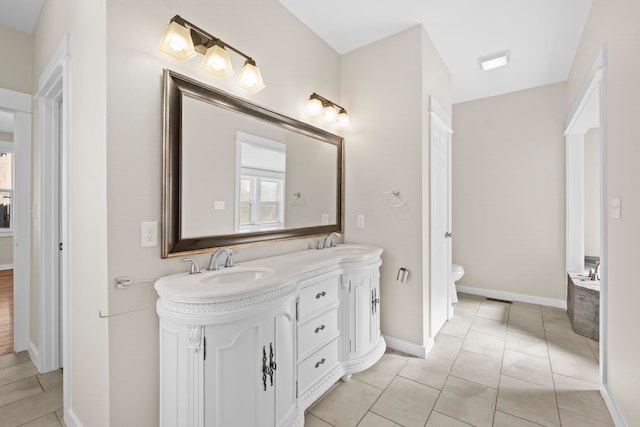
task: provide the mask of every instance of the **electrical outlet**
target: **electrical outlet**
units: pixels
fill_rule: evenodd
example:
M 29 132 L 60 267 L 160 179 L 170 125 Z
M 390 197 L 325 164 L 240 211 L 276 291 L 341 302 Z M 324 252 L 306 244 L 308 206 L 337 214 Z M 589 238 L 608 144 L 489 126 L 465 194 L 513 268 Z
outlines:
M 365 228 L 364 215 L 357 215 L 357 228 Z
M 158 245 L 157 234 L 157 221 L 144 221 L 140 223 L 141 236 L 140 247 L 152 247 Z

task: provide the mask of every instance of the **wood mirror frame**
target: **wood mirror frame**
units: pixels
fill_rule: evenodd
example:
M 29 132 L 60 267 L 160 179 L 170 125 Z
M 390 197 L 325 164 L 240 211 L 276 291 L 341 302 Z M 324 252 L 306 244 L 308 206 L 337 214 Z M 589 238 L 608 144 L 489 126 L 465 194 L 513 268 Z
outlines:
M 162 233 L 162 258 L 181 256 L 191 253 L 203 253 L 222 246 L 242 246 L 262 244 L 291 239 L 296 239 L 342 231 L 344 222 L 344 141 L 342 137 L 297 120 L 269 110 L 253 103 L 169 70 L 165 69 L 163 76 L 164 83 L 163 94 L 163 152 Z M 181 167 L 182 121 L 182 99 L 183 95 L 280 127 L 337 146 L 337 155 L 336 198 L 335 202 L 336 224 L 322 225 L 300 228 L 206 236 L 194 238 L 182 238 L 181 229 Z

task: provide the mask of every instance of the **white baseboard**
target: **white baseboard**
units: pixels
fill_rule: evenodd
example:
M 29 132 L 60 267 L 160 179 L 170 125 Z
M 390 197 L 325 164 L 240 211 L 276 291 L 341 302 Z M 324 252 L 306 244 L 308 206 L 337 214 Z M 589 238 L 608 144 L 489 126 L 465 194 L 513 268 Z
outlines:
M 38 372 L 42 373 L 40 367 L 39 352 L 37 347 L 29 338 L 28 343 L 28 352 L 32 362 L 38 371 Z
M 481 296 L 509 301 L 515 301 L 554 307 L 566 309 L 566 301 L 561 299 L 555 299 L 508 292 L 498 291 L 487 289 L 455 285 L 458 292 L 466 293 Z
M 609 393 L 607 388 L 605 384 L 602 384 L 600 392 L 603 398 L 613 420 L 616 427 L 628 427 L 628 423 L 627 423 L 618 406 Z
M 0 270 L 12 270 L 14 268 L 13 264 L 3 264 L 5 265 L 0 265 Z
M 433 346 L 434 342 L 431 338 L 427 346 L 423 346 L 387 335 L 383 335 L 387 345 L 387 347 L 392 349 L 416 356 L 424 359 Z
M 68 427 L 82 427 L 83 425 L 75 414 L 72 409 L 68 409 L 68 410 L 64 412 L 64 421 L 67 426 Z

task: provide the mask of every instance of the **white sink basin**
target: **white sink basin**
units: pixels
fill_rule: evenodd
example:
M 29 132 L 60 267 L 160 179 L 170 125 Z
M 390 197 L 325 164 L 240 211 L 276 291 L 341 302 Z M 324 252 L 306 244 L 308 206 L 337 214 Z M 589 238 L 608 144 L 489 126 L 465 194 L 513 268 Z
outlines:
M 208 284 L 229 284 L 246 282 L 250 282 L 262 279 L 271 271 L 264 268 L 249 268 L 236 267 L 232 268 L 227 268 L 215 272 L 211 275 L 202 279 L 201 282 Z
M 367 246 L 353 245 L 346 244 L 348 245 L 338 245 L 334 247 L 326 249 L 329 252 L 340 255 L 345 256 L 358 256 L 370 253 L 372 252 L 372 248 Z

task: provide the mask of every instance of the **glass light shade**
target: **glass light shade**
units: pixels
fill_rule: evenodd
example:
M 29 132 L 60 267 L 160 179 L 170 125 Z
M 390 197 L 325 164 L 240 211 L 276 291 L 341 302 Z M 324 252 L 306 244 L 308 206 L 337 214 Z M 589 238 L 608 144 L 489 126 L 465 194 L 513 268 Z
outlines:
M 190 32 L 190 30 L 181 25 L 176 22 L 170 22 L 164 29 L 160 42 L 157 48 L 157 50 L 173 57 L 181 61 L 185 61 L 192 58 L 197 55 L 193 43 Z
M 326 122 L 332 123 L 337 121 L 337 114 L 336 110 L 332 104 L 325 106 L 322 111 L 322 113 L 323 117 Z
M 351 123 L 350 118 L 344 109 L 342 110 L 341 110 L 337 117 L 337 126 L 341 129 L 345 129 L 350 127 Z
M 238 83 L 241 88 L 246 91 L 250 93 L 256 93 L 265 88 L 261 74 L 259 68 L 254 64 L 247 60 L 241 70 Z
M 320 115 L 322 113 L 323 107 L 321 100 L 316 98 L 310 98 L 307 102 L 305 112 L 306 115 L 310 117 L 316 117 Z
M 201 66 L 203 70 L 219 78 L 225 78 L 232 75 L 234 73 L 228 52 L 222 46 L 216 45 L 212 45 L 207 51 Z

